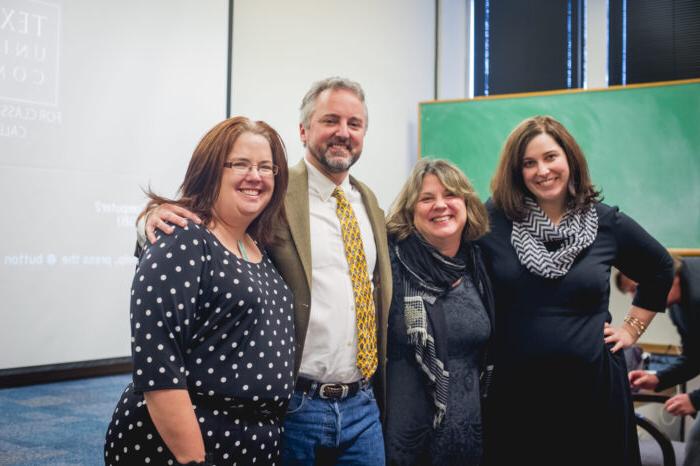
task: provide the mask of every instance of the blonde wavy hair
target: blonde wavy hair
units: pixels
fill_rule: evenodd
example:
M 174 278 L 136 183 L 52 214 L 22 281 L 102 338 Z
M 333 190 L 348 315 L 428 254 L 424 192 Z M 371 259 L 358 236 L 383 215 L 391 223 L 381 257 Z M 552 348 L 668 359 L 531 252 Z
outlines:
M 461 196 L 464 200 L 467 212 L 467 221 L 463 233 L 462 239 L 469 241 L 478 239 L 489 231 L 489 222 L 487 210 L 477 195 L 468 179 L 460 169 L 451 162 L 444 160 L 423 158 L 417 162 L 395 201 L 392 205 L 387 216 L 387 230 L 389 235 L 401 241 L 415 231 L 414 218 L 415 207 L 421 191 L 424 177 L 429 174 L 435 175 L 447 190 Z

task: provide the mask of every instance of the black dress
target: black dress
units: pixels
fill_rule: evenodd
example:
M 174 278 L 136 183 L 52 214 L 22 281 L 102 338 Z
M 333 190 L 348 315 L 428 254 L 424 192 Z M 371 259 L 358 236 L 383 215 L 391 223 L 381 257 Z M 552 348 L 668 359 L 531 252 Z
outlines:
M 390 257 L 392 265 L 393 293 L 388 325 L 387 404 L 385 412 L 384 433 L 387 462 L 390 466 L 427 465 L 478 465 L 482 456 L 481 374 L 486 363 L 486 353 L 492 337 L 493 299 L 477 245 L 470 248 L 468 262 L 470 271 L 464 275 L 460 284 L 436 299 L 434 303 L 424 301 L 428 317 L 433 325 L 435 343 L 446 356 L 445 365 L 450 374 L 445 417 L 436 430 L 433 425 L 435 411 L 431 391 L 432 385 L 417 363 L 415 348 L 408 340 L 404 309 L 404 268 L 400 265 L 392 244 L 390 248 Z
M 177 464 L 150 419 L 143 396 L 144 391 L 176 388 L 189 390 L 207 452 L 216 466 L 234 464 L 279 465 L 281 417 L 293 390 L 294 339 L 292 294 L 265 253 L 259 264 L 240 260 L 223 246 L 209 230 L 190 223 L 185 229 L 179 228 L 171 235 L 165 235 L 143 252 L 133 283 L 131 301 L 133 381 L 126 389 L 118 403 L 106 435 L 105 463 L 109 465 Z
M 492 441 L 487 451 L 492 464 L 507 464 L 506 458 L 518 457 L 518 463 L 545 465 L 639 465 L 640 461 L 633 409 L 623 352 L 611 353 L 603 340 L 604 323 L 612 321 L 608 306 L 610 266 L 615 266 L 639 282 L 639 290 L 634 305 L 653 311 L 664 311 L 666 297 L 672 278 L 672 262 L 666 250 L 629 217 L 604 204 L 596 204 L 599 223 L 597 235 L 592 245 L 580 253 L 566 276 L 555 279 L 547 279 L 531 273 L 520 263 L 511 243 L 512 223 L 489 201 L 487 205 L 490 214 L 492 231 L 480 241 L 494 289 L 497 322 L 496 349 L 497 370 L 489 404 L 492 430 L 486 433 Z
M 479 466 L 482 456 L 482 430 L 480 384 L 479 383 L 483 354 L 491 333 L 489 317 L 470 275 L 466 275 L 459 284 L 434 304 L 445 317 L 448 355 L 447 365 L 450 373 L 447 407 L 445 417 L 439 427 L 431 432 L 430 447 L 431 465 Z

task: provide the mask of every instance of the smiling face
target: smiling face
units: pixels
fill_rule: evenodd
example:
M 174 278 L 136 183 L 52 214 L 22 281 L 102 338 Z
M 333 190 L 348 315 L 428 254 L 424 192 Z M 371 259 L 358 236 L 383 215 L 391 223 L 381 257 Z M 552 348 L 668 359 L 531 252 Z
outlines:
M 454 256 L 458 251 L 467 219 L 466 205 L 463 197 L 447 190 L 435 174 L 426 174 L 423 179 L 422 184 L 414 210 L 413 222 L 416 229 L 429 243 L 448 256 Z
M 366 131 L 366 118 L 364 106 L 360 100 L 351 90 L 341 89 L 326 89 L 317 97 L 314 110 L 309 121 L 308 128 L 300 123 L 300 133 L 301 139 L 307 149 L 306 159 L 329 178 L 339 184 L 344 180 L 350 167 L 358 160 L 362 152 L 363 142 Z
M 532 139 L 526 147 L 522 162 L 522 173 L 524 184 L 541 207 L 545 208 L 549 207 L 564 212 L 566 204 L 570 174 L 569 166 L 565 152 L 548 133 L 541 133 Z
M 223 172 L 218 196 L 214 206 L 214 210 L 217 216 L 229 222 L 247 225 L 263 211 L 270 201 L 275 183 L 275 176 L 260 176 L 259 171 L 253 168 L 246 173 L 239 173 L 236 169 L 222 167 Z M 235 142 L 226 162 L 246 161 L 259 167 L 273 164 L 272 150 L 267 139 L 261 135 L 247 132 L 240 135 Z

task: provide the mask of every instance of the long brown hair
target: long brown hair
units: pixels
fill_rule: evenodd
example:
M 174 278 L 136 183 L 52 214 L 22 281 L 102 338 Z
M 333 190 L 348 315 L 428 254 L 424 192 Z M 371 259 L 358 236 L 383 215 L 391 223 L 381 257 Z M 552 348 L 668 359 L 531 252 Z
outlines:
M 552 137 L 565 153 L 569 167 L 570 174 L 568 192 L 567 207 L 572 210 L 581 209 L 601 200 L 600 193 L 591 182 L 587 163 L 583 152 L 571 134 L 560 122 L 549 116 L 534 116 L 523 121 L 515 127 L 508 137 L 501 152 L 499 163 L 491 182 L 492 197 L 496 205 L 501 208 L 509 219 L 516 221 L 522 220 L 526 214 L 524 198 L 527 196 L 534 197 L 525 184 L 522 173 L 522 166 L 525 150 L 532 139 L 541 134 L 545 133 Z
M 146 193 L 150 200 L 141 216 L 155 206 L 166 203 L 174 204 L 189 209 L 200 217 L 205 225 L 210 223 L 214 204 L 218 198 L 224 164 L 237 139 L 244 133 L 251 133 L 264 137 L 270 145 L 274 164 L 280 167 L 275 179 L 273 192 L 269 203 L 262 212 L 250 223 L 247 232 L 262 245 L 269 245 L 273 239 L 273 224 L 286 221 L 284 201 L 288 183 L 288 170 L 285 146 L 280 136 L 273 128 L 263 121 L 253 121 L 245 117 L 239 116 L 222 121 L 205 134 L 194 151 L 183 181 L 178 192 L 180 196 L 176 199 L 170 199 L 158 195 L 149 189 Z

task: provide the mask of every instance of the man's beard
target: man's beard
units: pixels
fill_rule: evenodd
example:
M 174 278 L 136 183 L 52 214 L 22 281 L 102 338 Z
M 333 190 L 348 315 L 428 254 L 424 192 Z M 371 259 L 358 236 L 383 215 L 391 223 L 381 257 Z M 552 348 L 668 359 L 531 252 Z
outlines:
M 355 153 L 354 154 L 348 143 L 345 147 L 350 155 L 349 157 L 335 157 L 330 154 L 332 144 L 338 144 L 336 143 L 332 142 L 327 144 L 325 150 L 322 152 L 311 146 L 308 147 L 310 153 L 321 165 L 331 173 L 342 173 L 348 171 L 350 167 L 356 163 L 362 152 Z

